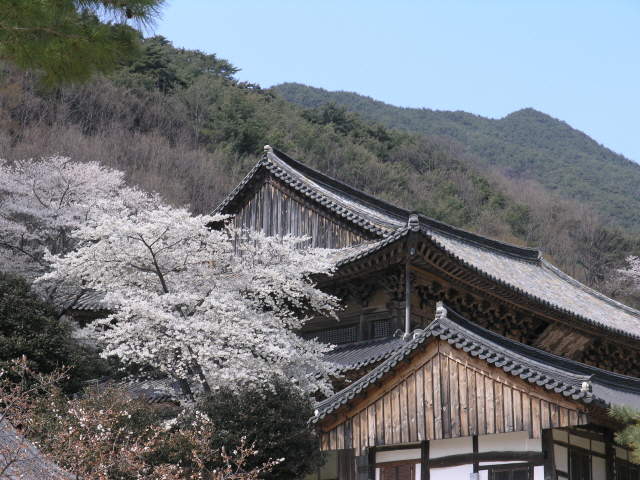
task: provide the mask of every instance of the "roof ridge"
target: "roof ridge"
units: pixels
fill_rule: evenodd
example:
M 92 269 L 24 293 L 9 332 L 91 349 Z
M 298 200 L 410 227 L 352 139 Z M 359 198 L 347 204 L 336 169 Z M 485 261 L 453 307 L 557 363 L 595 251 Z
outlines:
M 505 255 L 514 256 L 526 261 L 535 262 L 539 262 L 542 258 L 542 254 L 539 249 L 531 247 L 523 247 L 487 237 L 461 228 L 449 225 L 443 222 L 420 215 L 420 220 L 426 223 L 421 225 L 423 232 L 427 235 L 429 230 L 423 227 L 428 227 L 444 235 L 454 236 L 462 241 L 487 248 Z
M 537 261 L 542 258 L 541 251 L 535 248 L 518 246 L 497 240 L 457 227 L 453 226 L 421 214 L 419 215 L 420 223 L 442 233 L 452 235 L 462 239 L 494 250 L 504 254 L 511 255 L 530 261 Z M 289 166 L 305 174 L 310 174 L 314 180 L 322 184 L 356 194 L 360 199 L 365 198 L 370 205 L 392 210 L 392 213 L 388 211 L 382 212 L 388 215 L 396 215 L 398 220 L 404 222 L 412 212 L 409 210 L 386 201 L 316 170 L 290 157 L 275 147 L 269 146 L 275 156 Z M 267 152 L 263 158 L 270 160 Z
M 370 346 L 376 344 L 382 344 L 387 342 L 392 343 L 395 339 L 391 336 L 385 337 L 362 341 L 355 343 L 348 343 L 335 346 L 331 351 L 326 353 L 330 354 L 346 350 L 350 350 L 354 349 L 354 346 L 361 347 Z
M 436 239 L 429 236 L 432 240 L 443 252 L 470 269 L 481 274 L 490 280 L 511 289 L 524 296 L 561 313 L 570 315 L 589 324 L 629 338 L 640 339 L 640 335 L 612 326 L 603 323 L 578 313 L 573 310 L 561 306 L 557 303 L 545 299 L 538 295 L 529 292 L 502 278 L 496 276 L 466 260 Z M 567 275 L 566 277 L 572 280 L 571 284 L 575 286 L 580 286 L 585 292 L 589 293 L 590 289 Z M 624 311 L 630 310 L 634 317 L 639 318 L 637 311 L 625 305 Z M 542 258 L 537 264 L 542 268 L 544 265 L 550 266 L 549 262 Z M 615 307 L 622 305 L 609 298 L 608 304 Z M 558 272 L 562 272 L 555 267 L 551 267 Z M 593 295 L 599 299 L 601 294 Z
M 314 180 L 324 184 L 330 187 L 342 189 L 356 194 L 359 196 L 363 196 L 374 206 L 379 206 L 391 209 L 397 215 L 397 219 L 404 222 L 409 217 L 410 211 L 374 196 L 359 189 L 327 175 L 292 158 L 276 148 L 271 146 L 274 155 L 289 166 L 306 174 L 310 174 Z
M 500 335 L 472 322 L 453 310 L 448 308 L 440 301 L 436 315 L 436 319 L 455 325 L 468 331 L 476 335 L 480 335 L 483 339 L 495 343 L 499 346 L 503 343 L 522 349 L 533 356 L 543 357 L 551 361 L 569 366 L 573 366 L 588 372 L 577 374 L 576 375 L 587 377 L 593 377 L 593 375 L 599 375 L 598 379 L 602 381 L 606 379 L 620 386 L 620 380 L 630 381 L 638 384 L 638 388 L 640 388 L 640 379 L 609 371 L 550 353 Z M 554 370 L 562 370 L 555 366 L 549 366 L 548 368 Z M 446 312 L 438 316 L 438 309 L 442 309 Z M 475 330 L 481 331 L 482 335 L 473 331 Z
M 269 164 L 279 168 L 278 161 L 290 168 L 309 178 L 333 192 L 340 191 L 357 198 L 366 207 L 371 207 L 383 215 L 394 219 L 400 224 L 405 224 L 412 211 L 386 201 L 323 173 L 299 161 L 292 158 L 271 145 L 266 145 L 264 154 L 259 161 L 230 194 L 220 204 L 212 213 L 220 213 L 243 189 L 255 175 L 260 168 Z M 542 253 L 537 249 L 529 247 L 522 247 L 486 237 L 423 215 L 419 215 L 421 224 L 440 233 L 454 236 L 462 240 L 489 248 L 503 254 L 514 256 L 529 261 L 538 261 Z M 364 217 L 347 206 L 342 207 L 350 211 L 356 218 L 350 219 L 356 223 L 364 221 L 370 225 L 369 229 L 384 236 L 391 235 L 402 226 L 382 228 L 378 227 L 371 220 Z M 301 192 L 309 197 L 308 189 L 303 188 Z

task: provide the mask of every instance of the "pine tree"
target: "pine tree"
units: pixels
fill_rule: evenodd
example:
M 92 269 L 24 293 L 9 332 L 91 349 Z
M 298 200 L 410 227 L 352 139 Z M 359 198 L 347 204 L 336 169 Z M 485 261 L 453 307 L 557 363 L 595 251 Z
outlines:
M 0 59 L 12 62 L 21 69 L 42 70 L 41 85 L 51 88 L 56 85 L 87 81 L 96 73 L 105 73 L 115 68 L 121 61 L 135 57 L 140 51 L 140 34 L 133 26 L 145 28 L 152 25 L 165 0 L 126 0 L 112 1 L 90 0 L 4 0 L 0 5 Z

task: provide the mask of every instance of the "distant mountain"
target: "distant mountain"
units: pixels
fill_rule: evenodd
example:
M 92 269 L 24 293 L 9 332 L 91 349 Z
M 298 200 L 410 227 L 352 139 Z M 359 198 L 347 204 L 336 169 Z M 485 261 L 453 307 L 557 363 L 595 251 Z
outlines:
M 498 120 L 491 119 L 460 111 L 437 111 L 426 109 L 396 107 L 356 93 L 340 91 L 332 92 L 295 83 L 285 83 L 272 88 L 281 96 L 293 103 L 306 108 L 317 108 L 329 102 L 337 104 L 362 115 L 365 119 L 381 123 L 398 130 L 450 137 L 461 143 L 482 163 L 493 165 L 510 176 L 535 179 L 549 189 L 558 191 L 566 196 L 593 204 L 604 214 L 615 220 L 624 228 L 633 233 L 640 233 L 640 165 L 608 149 L 566 123 L 531 108 L 522 109 Z

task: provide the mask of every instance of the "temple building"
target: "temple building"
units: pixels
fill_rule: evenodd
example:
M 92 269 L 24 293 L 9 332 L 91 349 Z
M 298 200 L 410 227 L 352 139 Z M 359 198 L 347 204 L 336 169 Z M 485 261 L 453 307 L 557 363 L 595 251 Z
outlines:
M 385 202 L 309 168 L 267 144 L 263 158 L 215 211 L 230 215 L 234 226 L 262 230 L 269 235 L 307 236 L 306 245 L 332 249 L 336 267 L 334 276 L 318 279 L 320 286 L 345 300 L 339 319 L 313 318 L 299 334 L 338 345 L 326 358 L 340 365 L 341 376 L 335 379 L 335 395 L 320 399 L 311 422 L 321 439 L 321 448 L 329 454 L 326 466 L 308 479 L 327 480 L 439 480 L 443 479 L 526 480 L 624 480 L 640 478 L 639 468 L 630 462 L 630 451 L 614 443 L 614 432 L 623 427 L 606 414 L 610 405 L 626 404 L 640 409 L 640 313 L 582 285 L 547 262 L 538 250 L 515 246 L 467 232 Z

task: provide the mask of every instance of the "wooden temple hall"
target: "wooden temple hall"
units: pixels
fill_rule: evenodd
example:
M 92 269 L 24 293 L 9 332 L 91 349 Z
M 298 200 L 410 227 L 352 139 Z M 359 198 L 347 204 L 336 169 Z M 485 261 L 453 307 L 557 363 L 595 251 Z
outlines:
M 328 463 L 308 480 L 478 480 L 617 480 L 640 479 L 639 468 L 630 462 L 630 452 L 614 442 L 614 432 L 622 427 L 606 414 L 610 404 L 625 404 L 640 408 L 640 313 L 587 288 L 549 264 L 537 250 L 510 245 L 458 229 L 387 203 L 313 170 L 267 145 L 262 159 L 216 211 L 232 215 L 234 224 L 276 235 L 292 234 L 309 237 L 308 245 L 332 249 L 336 265 L 334 276 L 318 280 L 321 286 L 345 300 L 339 321 L 315 317 L 299 334 L 337 345 L 327 358 L 339 365 L 342 376 L 335 379 L 335 393 L 328 398 L 319 398 L 311 425 L 317 430 Z

